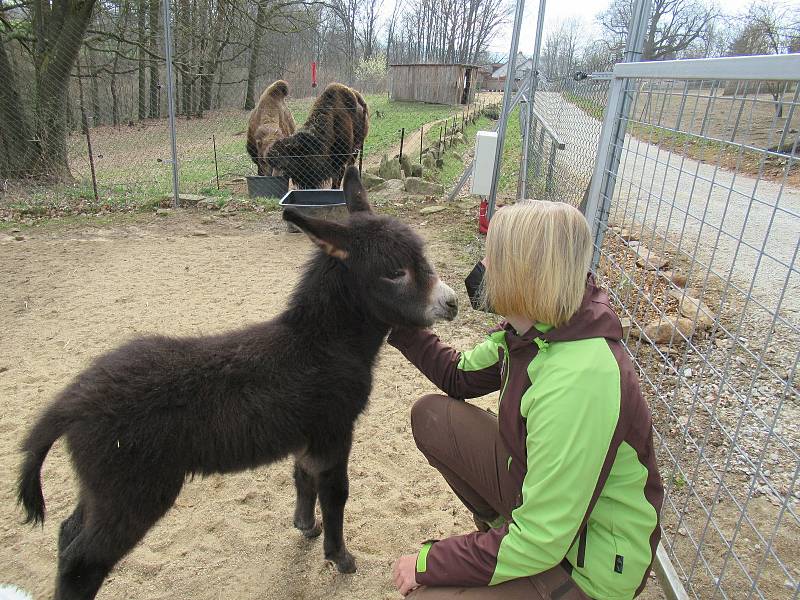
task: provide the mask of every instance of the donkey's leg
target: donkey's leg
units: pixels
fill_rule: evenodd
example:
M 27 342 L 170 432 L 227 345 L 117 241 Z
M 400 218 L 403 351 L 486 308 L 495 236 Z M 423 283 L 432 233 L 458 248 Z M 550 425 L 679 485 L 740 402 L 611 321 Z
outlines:
M 127 495 L 123 493 L 97 498 L 92 498 L 83 505 L 83 525 L 75 537 L 59 554 L 55 600 L 92 600 L 98 592 L 105 578 L 117 563 L 134 547 L 173 504 L 183 483 L 182 476 L 163 479 L 160 486 L 142 485 L 129 491 Z
M 343 457 L 330 467 L 319 474 L 319 496 L 323 519 L 324 535 L 324 547 L 325 558 L 335 563 L 339 571 L 343 573 L 353 573 L 356 569 L 355 559 L 346 549 L 343 537 L 343 519 L 344 507 L 348 498 L 349 486 L 347 471 L 347 452 Z
M 294 526 L 302 532 L 305 537 L 310 538 L 318 537 L 322 530 L 320 523 L 316 521 L 315 513 L 315 509 L 317 498 L 317 481 L 315 476 L 301 465 L 299 461 L 296 461 L 294 467 L 294 479 L 297 493 L 294 517 Z
M 80 532 L 83 526 L 83 504 L 79 502 L 72 514 L 61 523 L 58 541 L 58 551 L 60 555 L 70 544 Z

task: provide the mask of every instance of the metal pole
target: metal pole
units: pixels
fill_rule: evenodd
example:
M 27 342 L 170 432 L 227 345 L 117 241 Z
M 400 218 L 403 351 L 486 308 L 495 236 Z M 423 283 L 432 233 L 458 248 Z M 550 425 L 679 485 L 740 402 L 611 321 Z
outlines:
M 177 148 L 175 122 L 175 99 L 172 54 L 172 37 L 169 0 L 161 0 L 163 7 L 162 15 L 163 23 L 167 87 L 168 117 L 171 143 L 172 167 L 173 199 L 173 205 L 176 209 L 179 205 L 179 192 L 178 169 Z
M 592 263 L 592 270 L 597 268 L 600 258 L 600 249 L 603 241 L 616 180 L 616 176 L 624 143 L 631 102 L 629 93 L 630 79 L 615 76 L 612 81 L 598 148 L 598 152 L 585 215 L 592 229 L 595 247 Z M 638 62 L 641 57 L 651 11 L 651 0 L 637 0 L 634 6 L 624 58 L 624 62 Z
M 399 156 L 399 160 L 402 164 L 403 151 L 404 139 L 404 128 L 401 128 L 401 136 L 400 145 Z
M 520 33 L 524 10 L 524 0 L 516 0 L 515 18 L 504 91 L 503 106 L 500 118 L 494 169 L 488 202 L 487 218 L 491 220 L 495 210 L 496 197 L 505 139 L 506 128 L 512 97 Z
M 424 145 L 424 123 L 421 127 L 420 132 L 420 144 L 419 163 L 422 164 L 423 153 Z
M 80 67 L 80 59 L 76 63 L 78 80 L 81 120 L 82 128 L 86 136 L 87 146 L 93 190 L 95 200 L 99 205 L 99 197 L 97 184 L 95 167 L 87 114 L 85 110 L 81 68 Z
M 217 148 L 216 150 L 215 136 L 216 135 L 212 134 L 212 140 L 214 156 L 215 171 L 217 187 L 218 191 L 220 189 L 219 174 L 218 167 Z
M 527 178 L 529 155 L 530 131 L 532 123 L 532 111 L 535 100 L 535 95 L 538 84 L 538 72 L 543 28 L 546 6 L 546 0 L 540 0 L 537 18 L 537 25 L 534 52 L 532 58 L 532 65 L 529 83 L 529 99 L 526 109 L 526 127 L 524 131 L 523 147 L 520 172 L 520 184 L 518 197 L 521 199 L 527 197 Z

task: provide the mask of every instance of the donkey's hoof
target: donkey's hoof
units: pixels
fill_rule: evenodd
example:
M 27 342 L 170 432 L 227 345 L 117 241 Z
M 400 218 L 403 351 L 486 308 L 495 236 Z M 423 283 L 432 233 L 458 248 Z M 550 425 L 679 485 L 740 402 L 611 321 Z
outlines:
M 295 519 L 294 525 L 302 534 L 306 538 L 310 539 L 318 537 L 322 532 L 322 525 L 320 521 L 316 520 L 310 523 L 301 522 Z
M 347 551 L 343 550 L 335 555 L 327 556 L 325 557 L 335 564 L 339 572 L 349 574 L 356 572 L 356 565 L 354 557 Z

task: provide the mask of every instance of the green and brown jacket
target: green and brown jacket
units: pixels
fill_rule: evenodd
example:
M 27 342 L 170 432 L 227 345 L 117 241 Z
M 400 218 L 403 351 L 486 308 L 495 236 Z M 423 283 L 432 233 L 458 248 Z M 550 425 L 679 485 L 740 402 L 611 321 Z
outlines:
M 510 521 L 485 533 L 475 532 L 424 545 L 417 558 L 417 582 L 429 586 L 475 586 L 496 584 L 516 578 L 535 575 L 566 561 L 573 578 L 586 594 L 595 599 L 628 600 L 644 588 L 660 537 L 659 514 L 664 494 L 652 442 L 651 413 L 640 392 L 638 378 L 622 344 L 622 327 L 604 292 L 597 288 L 590 276 L 581 308 L 566 325 L 554 329 L 542 324 L 519 336 L 506 324 L 471 351 L 460 353 L 441 343 L 433 333 L 422 330 L 395 330 L 388 340 L 446 394 L 462 400 L 501 390 L 499 409 L 499 435 L 509 455 L 508 467 L 516 500 Z

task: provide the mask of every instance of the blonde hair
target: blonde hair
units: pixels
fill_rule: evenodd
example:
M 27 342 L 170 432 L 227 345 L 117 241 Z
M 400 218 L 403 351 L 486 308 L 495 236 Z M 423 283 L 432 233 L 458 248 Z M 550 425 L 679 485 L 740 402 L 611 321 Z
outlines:
M 505 316 L 516 315 L 557 327 L 567 322 L 580 306 L 583 298 L 592 251 L 591 233 L 587 221 L 577 209 L 565 203 L 530 200 L 525 200 L 497 211 L 491 220 L 486 243 L 486 270 L 484 284 L 484 301 L 496 312 Z

